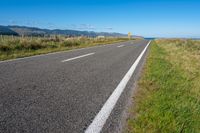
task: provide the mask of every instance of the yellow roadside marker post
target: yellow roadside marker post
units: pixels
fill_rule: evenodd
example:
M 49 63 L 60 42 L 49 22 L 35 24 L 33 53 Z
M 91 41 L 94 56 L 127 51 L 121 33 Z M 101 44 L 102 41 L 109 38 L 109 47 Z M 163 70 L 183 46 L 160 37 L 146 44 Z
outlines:
M 131 39 L 131 35 L 132 35 L 130 31 L 128 34 L 129 41 Z

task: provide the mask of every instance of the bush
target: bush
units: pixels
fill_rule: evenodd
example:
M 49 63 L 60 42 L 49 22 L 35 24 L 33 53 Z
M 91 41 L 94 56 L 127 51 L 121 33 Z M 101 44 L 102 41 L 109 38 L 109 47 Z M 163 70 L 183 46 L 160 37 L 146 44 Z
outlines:
M 46 45 L 43 45 L 36 42 L 33 42 L 29 43 L 29 44 L 27 48 L 32 50 L 36 50 L 44 48 L 46 48 Z
M 7 52 L 11 50 L 12 48 L 8 45 L 0 45 L 0 51 Z
M 23 40 L 21 41 L 20 42 L 17 46 L 16 44 L 16 49 L 21 50 L 23 49 L 36 50 L 48 47 L 45 45 L 40 41 L 35 40 L 31 41 L 25 40 Z
M 72 40 L 73 41 L 69 40 L 71 41 L 65 41 L 60 45 L 66 47 L 78 46 L 82 43 L 81 42 Z

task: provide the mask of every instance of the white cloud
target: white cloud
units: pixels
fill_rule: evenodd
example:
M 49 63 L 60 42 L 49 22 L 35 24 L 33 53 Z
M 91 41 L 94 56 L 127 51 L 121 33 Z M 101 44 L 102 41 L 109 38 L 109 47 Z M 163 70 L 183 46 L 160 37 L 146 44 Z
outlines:
M 106 27 L 103 29 L 109 30 L 113 30 L 113 28 L 111 27 Z

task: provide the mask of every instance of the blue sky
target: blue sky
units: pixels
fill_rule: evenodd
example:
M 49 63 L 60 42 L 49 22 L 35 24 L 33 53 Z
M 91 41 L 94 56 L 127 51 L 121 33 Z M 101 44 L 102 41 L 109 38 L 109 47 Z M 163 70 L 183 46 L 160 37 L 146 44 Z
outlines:
M 147 37 L 200 37 L 200 0 L 0 0 L 0 25 L 21 25 L 45 28 L 56 29 L 54 28 L 66 29 L 85 30 L 96 31 L 117 32 L 126 33 L 131 32 L 136 35 L 141 35 Z

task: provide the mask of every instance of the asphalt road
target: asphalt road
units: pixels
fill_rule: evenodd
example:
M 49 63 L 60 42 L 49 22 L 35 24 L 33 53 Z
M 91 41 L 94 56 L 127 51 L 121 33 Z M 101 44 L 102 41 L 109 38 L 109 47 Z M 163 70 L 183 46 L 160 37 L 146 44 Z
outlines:
M 83 49 L 33 57 L 5 62 L 0 62 L 0 132 L 7 133 L 21 132 L 38 133 L 48 132 L 57 133 L 61 132 L 72 133 L 84 132 L 91 123 L 104 104 L 127 72 L 148 43 L 147 39 L 139 41 L 133 41 Z M 133 83 L 142 64 L 141 62 L 120 98 L 116 106 L 107 120 L 102 132 L 116 132 L 120 130 L 121 121 L 128 97 L 130 97 L 130 91 L 133 86 Z

